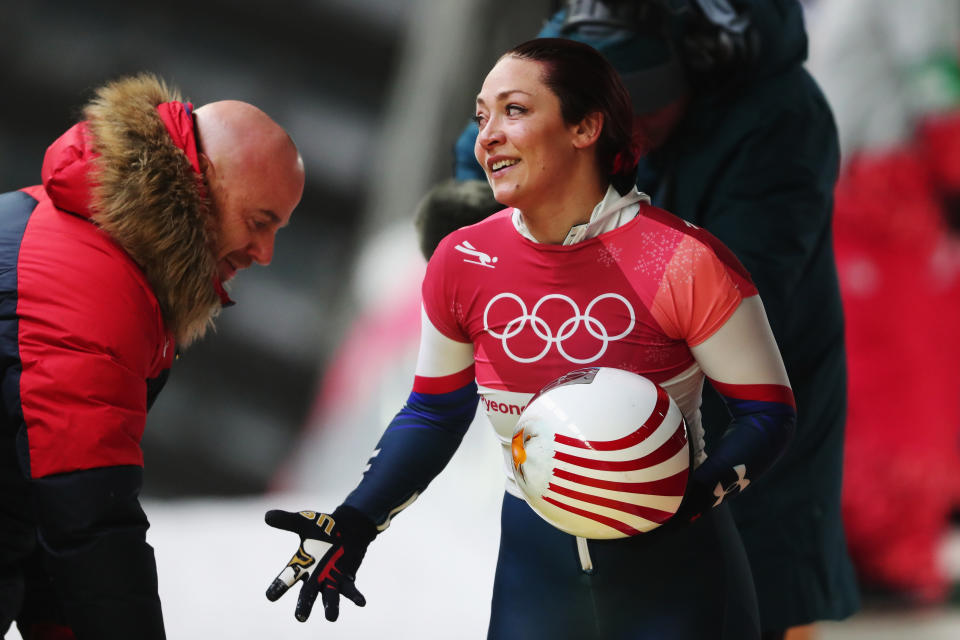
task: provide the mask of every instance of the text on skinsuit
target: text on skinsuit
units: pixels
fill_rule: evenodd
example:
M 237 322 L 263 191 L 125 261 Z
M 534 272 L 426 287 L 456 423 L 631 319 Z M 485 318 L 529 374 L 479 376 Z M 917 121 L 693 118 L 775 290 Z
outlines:
M 499 413 L 520 415 L 524 407 L 519 405 L 500 402 L 481 397 L 485 407 L 485 410 L 489 413 Z

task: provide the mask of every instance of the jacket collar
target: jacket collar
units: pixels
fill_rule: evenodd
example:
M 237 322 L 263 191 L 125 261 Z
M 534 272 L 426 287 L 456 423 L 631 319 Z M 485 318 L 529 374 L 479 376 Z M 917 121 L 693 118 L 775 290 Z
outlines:
M 85 121 L 74 126 L 48 148 L 42 171 L 44 187 L 57 207 L 92 220 L 118 243 L 141 267 L 158 300 L 166 324 L 182 347 L 204 335 L 225 301 L 216 288 L 215 230 L 211 205 L 199 167 L 195 132 L 189 108 L 174 91 L 152 75 L 143 74 L 105 85 L 84 110 Z
M 595 206 L 588 221 L 571 227 L 562 244 L 568 246 L 596 237 L 601 234 L 619 227 L 633 219 L 639 211 L 640 203 L 650 204 L 650 197 L 634 188 L 624 195 L 620 194 L 613 186 L 609 186 L 604 198 Z M 519 233 L 533 242 L 538 242 L 529 231 L 523 219 L 523 215 L 519 209 L 514 208 L 512 215 L 513 224 Z

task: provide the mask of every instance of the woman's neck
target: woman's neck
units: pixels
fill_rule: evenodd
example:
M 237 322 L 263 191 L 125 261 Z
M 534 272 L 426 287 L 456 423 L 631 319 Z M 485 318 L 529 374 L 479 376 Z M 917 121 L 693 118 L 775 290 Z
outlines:
M 528 232 L 541 244 L 562 244 L 572 227 L 588 222 L 595 207 L 606 195 L 608 186 L 606 181 L 595 180 L 588 184 L 565 189 L 549 202 L 537 203 L 531 206 L 519 208 Z

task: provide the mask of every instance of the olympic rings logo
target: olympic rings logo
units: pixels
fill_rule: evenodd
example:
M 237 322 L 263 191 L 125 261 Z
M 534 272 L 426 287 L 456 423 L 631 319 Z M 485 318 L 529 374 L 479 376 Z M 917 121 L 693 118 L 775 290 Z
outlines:
M 558 351 L 569 362 L 580 364 L 592 363 L 602 357 L 611 342 L 624 338 L 631 332 L 636 323 L 634 310 L 628 300 L 619 294 L 611 293 L 602 294 L 593 299 L 582 314 L 576 302 L 569 297 L 561 294 L 549 294 L 544 296 L 537 302 L 529 313 L 523 300 L 514 293 L 500 293 L 488 302 L 483 314 L 484 330 L 493 337 L 500 340 L 506 354 L 513 360 L 520 363 L 530 363 L 540 361 L 555 344 Z M 599 302 L 607 299 L 619 300 L 626 308 L 630 317 L 630 322 L 626 329 L 615 335 L 610 335 L 604 325 L 590 314 Z M 564 349 L 564 342 L 575 334 L 581 328 L 581 323 L 588 333 L 601 342 L 598 352 L 591 357 L 579 358 L 570 355 Z M 511 351 L 508 342 L 523 331 L 529 321 L 531 328 L 538 338 L 544 341 L 544 346 L 537 355 L 530 357 L 519 357 Z M 491 308 L 501 299 L 514 300 L 519 306 L 520 314 L 505 325 L 503 332 L 498 332 L 490 328 L 488 318 Z M 557 300 L 567 303 L 572 311 L 572 316 L 564 321 L 555 334 L 545 320 L 539 317 L 538 313 L 543 305 L 549 300 Z

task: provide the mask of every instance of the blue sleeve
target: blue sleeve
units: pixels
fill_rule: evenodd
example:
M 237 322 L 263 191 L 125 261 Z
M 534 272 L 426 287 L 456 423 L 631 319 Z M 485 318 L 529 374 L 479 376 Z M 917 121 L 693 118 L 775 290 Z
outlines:
M 435 476 L 439 474 L 453 456 L 475 415 L 478 402 L 476 383 L 471 383 L 459 389 L 441 394 L 411 393 L 405 405 L 393 419 L 380 439 L 370 459 L 361 482 L 343 503 L 360 511 L 376 523 L 379 530 L 385 529 L 394 515 L 411 504 Z
M 780 402 L 732 398 L 721 394 L 733 417 L 732 423 L 705 461 L 697 468 L 693 475 L 694 491 L 700 491 L 704 509 L 717 504 L 728 496 L 738 493 L 773 465 L 787 447 L 794 434 L 796 419 L 796 411 L 792 406 Z

